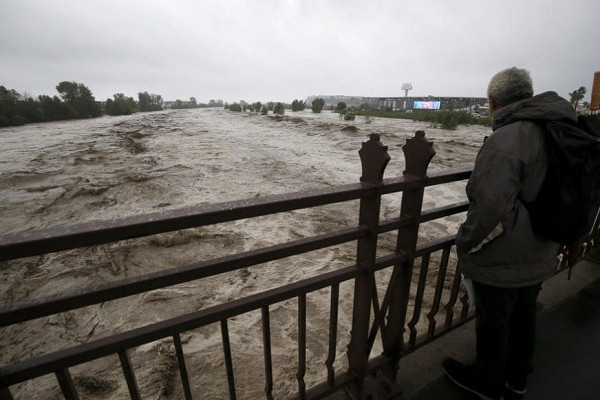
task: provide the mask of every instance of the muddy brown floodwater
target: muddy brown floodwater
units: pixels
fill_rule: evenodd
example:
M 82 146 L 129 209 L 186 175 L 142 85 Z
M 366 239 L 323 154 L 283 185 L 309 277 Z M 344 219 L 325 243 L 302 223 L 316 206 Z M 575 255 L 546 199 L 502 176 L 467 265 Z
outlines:
M 421 128 L 437 150 L 429 171 L 471 164 L 489 128 L 471 126 L 449 131 L 406 120 L 380 119 L 343 121 L 334 113 L 296 112 L 280 117 L 231 112 L 220 109 L 192 109 L 30 125 L 0 129 L 0 234 L 93 220 L 114 218 L 189 206 L 335 186 L 360 181 L 359 149 L 370 133 L 378 133 L 392 158 L 384 177 L 399 176 L 405 166 L 401 146 Z M 317 234 L 357 222 L 357 203 L 352 202 L 252 219 L 0 263 L 0 299 L 2 304 L 40 298 L 80 288 Z M 6 364 L 176 316 L 351 264 L 354 258 L 354 245 L 342 245 L 238 271 L 51 316 L 0 329 L 0 361 Z M 204 399 L 226 399 L 227 387 L 219 326 L 213 325 L 182 334 L 193 391 Z M 261 311 L 234 317 L 229 324 L 239 399 L 263 398 Z M 182 399 L 174 349 L 169 339 L 137 347 L 131 354 L 142 397 L 149 399 Z M 286 398 L 296 391 L 296 301 L 287 301 L 270 306 L 276 398 Z M 116 355 L 70 369 L 82 399 L 127 399 L 128 391 Z M 329 294 L 324 291 L 308 295 L 307 385 L 324 380 L 327 349 Z M 11 388 L 16 399 L 62 399 L 55 377 L 45 376 Z M 335 367 L 344 367 L 351 315 L 352 285 L 341 286 L 338 356 Z M 464 182 L 427 189 L 424 209 L 464 200 Z M 421 240 L 453 234 L 463 217 L 457 216 L 426 224 L 420 231 Z M 382 219 L 398 216 L 400 196 L 385 196 L 382 206 Z M 382 236 L 381 252 L 393 251 L 396 238 Z

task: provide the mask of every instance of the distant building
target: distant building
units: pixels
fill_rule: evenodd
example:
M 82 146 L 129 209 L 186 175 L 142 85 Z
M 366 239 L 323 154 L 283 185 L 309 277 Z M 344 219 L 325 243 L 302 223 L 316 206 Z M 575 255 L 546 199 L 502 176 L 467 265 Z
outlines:
M 476 108 L 481 108 L 483 113 L 487 107 L 487 99 L 484 97 L 441 97 L 428 96 L 424 97 L 396 97 L 378 98 L 376 102 L 378 109 L 386 109 L 394 111 L 425 109 L 436 110 L 463 110 L 472 111 Z
M 325 107 L 335 107 L 340 102 L 344 102 L 348 106 L 359 107 L 366 104 L 369 108 L 397 111 L 404 111 L 420 109 L 441 110 L 464 110 L 472 112 L 476 109 L 482 114 L 487 113 L 487 98 L 483 97 L 437 97 L 433 96 L 417 97 L 369 97 L 353 96 L 331 95 L 321 95 L 317 96 L 309 96 L 306 100 L 306 104 L 310 105 L 315 98 L 322 98 L 325 102 Z

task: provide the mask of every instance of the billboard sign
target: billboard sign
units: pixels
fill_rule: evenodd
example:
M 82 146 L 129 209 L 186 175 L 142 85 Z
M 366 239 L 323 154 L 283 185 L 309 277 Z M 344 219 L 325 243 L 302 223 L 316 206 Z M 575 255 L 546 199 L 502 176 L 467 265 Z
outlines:
M 440 108 L 441 102 L 439 101 L 414 101 L 413 108 L 414 109 L 424 109 L 439 110 Z

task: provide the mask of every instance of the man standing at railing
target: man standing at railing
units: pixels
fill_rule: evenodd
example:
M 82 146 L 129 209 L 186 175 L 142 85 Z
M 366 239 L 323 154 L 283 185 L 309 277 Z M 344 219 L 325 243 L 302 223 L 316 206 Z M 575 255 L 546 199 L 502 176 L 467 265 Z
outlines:
M 535 200 L 548 168 L 541 125 L 533 121 L 556 120 L 576 120 L 576 115 L 569 102 L 552 91 L 533 96 L 532 81 L 527 71 L 513 67 L 497 73 L 491 80 L 488 87 L 488 96 L 493 132 L 483 145 L 477 157 L 472 175 L 466 189 L 471 204 L 465 222 L 459 229 L 456 239 L 460 271 L 468 281 L 472 282 L 476 309 L 476 361 L 468 366 L 450 358 L 444 359 L 443 366 L 446 374 L 454 383 L 484 399 L 522 399 L 525 394 L 527 378 L 532 371 L 532 359 L 535 337 L 536 301 L 541 282 L 551 276 L 556 266 L 557 244 L 534 234 L 523 202 Z

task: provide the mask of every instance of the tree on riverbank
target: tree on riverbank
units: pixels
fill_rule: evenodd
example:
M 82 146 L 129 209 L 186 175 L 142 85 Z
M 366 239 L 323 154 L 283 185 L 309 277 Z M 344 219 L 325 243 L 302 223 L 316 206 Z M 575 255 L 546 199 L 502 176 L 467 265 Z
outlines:
M 242 110 L 242 105 L 238 103 L 233 103 L 233 104 L 227 107 L 230 111 L 237 112 L 241 112 Z
M 292 103 L 291 106 L 292 111 L 302 111 L 304 110 L 306 106 L 304 101 L 295 99 Z
M 251 110 L 255 112 L 260 112 L 262 108 L 262 103 L 259 101 L 254 103 L 251 106 Z
M 19 102 L 21 98 L 21 95 L 13 89 L 10 90 L 0 85 L 0 126 L 21 125 L 26 122 L 24 116 L 21 115 L 21 111 L 19 106 Z
M 106 114 L 113 116 L 118 115 L 130 115 L 136 112 L 137 106 L 135 100 L 131 97 L 127 97 L 122 93 L 118 93 L 113 95 L 113 99 L 107 99 L 105 103 L 105 108 Z
M 324 107 L 325 103 L 324 99 L 322 98 L 318 98 L 314 100 L 313 99 L 311 108 L 313 112 L 314 113 L 320 113 Z
M 0 126 L 19 126 L 27 123 L 96 117 L 101 115 L 101 106 L 95 99 L 91 92 L 85 85 L 74 82 L 62 81 L 56 87 L 61 97 L 55 96 L 41 95 L 36 99 L 21 94 L 14 89 L 10 90 L 0 85 Z
M 29 123 L 98 117 L 105 113 L 111 115 L 118 115 L 131 114 L 138 111 L 155 111 L 164 109 L 162 96 L 145 92 L 138 93 L 139 103 L 131 97 L 127 97 L 121 93 L 116 94 L 110 99 L 103 103 L 96 101 L 90 89 L 83 84 L 72 81 L 62 81 L 55 87 L 60 96 L 41 95 L 36 98 L 21 94 L 15 90 L 0 86 L 0 127 L 9 126 L 17 126 Z M 193 107 L 198 107 L 196 100 L 192 97 L 189 102 Z
M 274 106 L 273 110 L 274 114 L 280 115 L 284 115 L 285 111 L 285 108 L 283 103 L 279 102 L 277 102 Z
M 179 99 L 178 99 L 173 103 L 171 104 L 170 108 L 173 109 L 186 109 L 199 108 L 199 106 L 197 102 L 195 97 L 190 97 L 189 101 L 183 101 Z
M 336 107 L 334 111 L 334 112 L 343 113 L 345 112 L 348 107 L 346 103 L 344 102 L 338 102 Z
M 138 95 L 138 110 L 142 112 L 151 111 L 158 111 L 163 109 L 163 101 L 161 95 L 152 94 L 148 94 L 148 92 L 139 92 Z
M 68 106 L 70 117 L 74 119 L 78 118 L 80 119 L 84 118 L 97 117 L 101 115 L 101 108 L 90 91 L 85 85 L 72 81 L 64 81 L 58 84 L 56 88 L 64 103 Z

